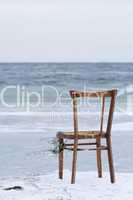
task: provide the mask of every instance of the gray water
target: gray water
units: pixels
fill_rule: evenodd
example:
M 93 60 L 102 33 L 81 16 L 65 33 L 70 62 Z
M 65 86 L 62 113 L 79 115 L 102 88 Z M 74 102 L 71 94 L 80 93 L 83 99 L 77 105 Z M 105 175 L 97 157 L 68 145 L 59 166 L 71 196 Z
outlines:
M 45 64 L 33 63 L 29 64 L 25 63 L 21 64 L 13 64 L 0 64 L 0 86 L 9 85 L 17 85 L 15 84 L 30 86 L 48 85 L 52 85 L 58 87 L 70 89 L 74 88 L 81 89 L 83 88 L 84 83 L 86 83 L 88 88 L 114 87 L 121 88 L 133 83 L 133 64 L 131 63 L 94 63 L 88 63 L 84 64 L 80 63 L 70 64 L 72 63 L 64 64 L 57 64 L 59 63 L 51 64 Z
M 129 95 L 127 90 L 133 83 L 133 64 L 127 63 L 126 64 L 120 63 L 91 63 L 85 64 L 79 63 L 71 64 L 44 64 L 38 63 L 25 64 L 27 63 L 19 64 L 7 64 L 0 64 L 0 92 L 7 86 L 14 86 L 18 85 L 20 87 L 24 86 L 29 91 L 40 92 L 42 85 L 47 87 L 44 105 L 31 109 L 32 112 L 26 112 L 26 104 L 23 108 L 14 106 L 13 108 L 5 107 L 0 101 L 0 176 L 13 176 L 37 174 L 44 174 L 57 169 L 57 155 L 51 152 L 55 145 L 52 144 L 57 132 L 61 130 L 70 130 L 73 128 L 72 121 L 70 101 L 66 100 L 64 104 L 62 105 L 57 104 L 51 107 L 51 99 L 55 100 L 55 95 L 52 89 L 47 86 L 55 87 L 59 93 L 65 92 L 64 97 L 69 96 L 69 89 L 74 89 L 83 90 L 85 87 L 87 90 L 94 89 L 105 89 L 118 88 L 118 94 L 116 109 L 119 113 L 119 115 L 115 114 L 114 120 L 114 124 L 120 124 L 124 127 L 127 127 L 127 131 L 122 131 L 114 130 L 112 134 L 113 136 L 113 146 L 115 165 L 116 171 L 133 172 L 133 160 L 132 158 L 133 150 L 132 146 L 133 142 L 132 130 L 128 128 L 126 124 L 128 122 L 132 122 L 133 117 L 124 112 L 119 111 L 119 107 L 126 110 L 129 105 L 128 111 L 132 110 L 132 96 L 129 98 L 128 105 L 126 100 L 128 96 L 133 95 L 131 91 Z M 95 153 L 88 152 L 84 153 L 79 153 L 78 165 L 78 169 L 82 171 L 86 170 L 96 170 Z M 89 125 L 92 129 L 96 126 L 97 120 L 96 116 L 85 115 L 81 122 L 81 128 L 86 129 Z M 16 92 L 14 89 L 9 91 L 5 98 L 10 105 L 16 105 Z M 67 152 L 66 157 L 65 168 L 71 168 L 71 152 Z M 106 155 L 106 153 L 103 153 L 104 165 L 105 170 L 108 170 Z M 35 98 L 30 101 L 35 102 Z

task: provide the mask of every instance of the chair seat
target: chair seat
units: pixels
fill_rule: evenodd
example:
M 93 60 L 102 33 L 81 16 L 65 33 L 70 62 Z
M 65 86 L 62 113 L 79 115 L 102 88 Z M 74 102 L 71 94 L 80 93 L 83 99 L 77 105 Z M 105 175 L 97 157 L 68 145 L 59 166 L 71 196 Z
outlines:
M 78 131 L 78 139 L 89 139 L 90 138 L 91 139 L 99 137 L 105 138 L 106 134 L 105 132 L 95 131 Z M 74 139 L 75 137 L 74 132 L 58 132 L 57 134 L 57 138 L 62 139 Z

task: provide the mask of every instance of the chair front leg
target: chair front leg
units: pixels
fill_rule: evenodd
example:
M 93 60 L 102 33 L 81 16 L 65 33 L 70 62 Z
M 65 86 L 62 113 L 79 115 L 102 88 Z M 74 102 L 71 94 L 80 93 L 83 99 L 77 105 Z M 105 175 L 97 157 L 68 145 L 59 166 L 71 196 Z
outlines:
M 71 180 L 71 184 L 74 184 L 75 183 L 76 171 L 77 157 L 77 148 L 78 146 L 77 139 L 74 144 L 73 155 L 72 168 L 72 173 Z

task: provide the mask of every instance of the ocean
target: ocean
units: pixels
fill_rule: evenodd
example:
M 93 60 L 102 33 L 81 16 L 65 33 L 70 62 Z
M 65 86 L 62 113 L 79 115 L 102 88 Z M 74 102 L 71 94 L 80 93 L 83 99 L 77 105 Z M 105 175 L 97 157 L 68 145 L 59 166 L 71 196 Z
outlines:
M 46 85 L 52 85 L 61 88 L 71 89 L 74 88 L 79 89 L 83 89 L 83 84 L 86 83 L 88 88 L 101 88 L 105 87 L 110 88 L 114 87 L 121 88 L 133 83 L 133 63 L 85 63 L 87 64 L 79 63 L 72 63 L 74 64 L 68 63 L 69 64 L 63 63 L 44 64 L 42 63 L 24 63 L 20 64 L 8 63 L 9 64 L 3 63 L 5 64 L 0 64 L 0 75 L 1 73 L 0 82 L 0 86 L 7 85 L 15 85 L 17 84 L 29 86 L 39 86 L 43 84 Z
M 118 89 L 118 93 L 112 133 L 113 139 L 113 147 L 115 166 L 116 170 L 120 172 L 133 172 L 133 160 L 132 158 L 133 150 L 132 146 L 133 142 L 133 132 L 132 134 L 133 126 L 133 63 L 47 63 L 0 63 L 0 70 L 0 126 L 0 176 L 11 176 L 47 174 L 47 173 L 58 169 L 58 155 L 54 153 L 56 132 L 61 131 L 70 130 L 73 128 L 72 119 L 72 109 L 69 94 L 69 90 L 100 90 L 116 88 Z M 78 162 L 78 170 L 84 171 L 96 169 L 95 153 L 80 152 Z M 82 116 L 80 124 L 81 129 L 93 128 L 97 128 L 97 121 L 98 123 L 97 113 L 93 115 L 92 112 L 88 112 Z M 66 156 L 65 168 L 71 168 L 71 152 L 66 152 L 65 158 Z M 104 165 L 106 172 L 108 169 L 106 153 L 103 153 Z

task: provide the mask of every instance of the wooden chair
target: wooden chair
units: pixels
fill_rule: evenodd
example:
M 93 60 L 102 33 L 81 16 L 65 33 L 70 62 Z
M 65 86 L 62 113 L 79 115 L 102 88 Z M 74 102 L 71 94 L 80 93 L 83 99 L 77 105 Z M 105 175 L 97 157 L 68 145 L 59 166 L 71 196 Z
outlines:
M 72 150 L 73 152 L 72 170 L 71 181 L 72 184 L 75 183 L 76 170 L 77 152 L 79 150 L 84 150 L 83 148 L 79 148 L 79 147 L 83 147 L 83 145 L 93 145 L 94 148 L 86 149 L 89 150 L 96 150 L 97 159 L 98 177 L 102 177 L 102 167 L 101 154 L 101 150 L 107 150 L 108 154 L 108 158 L 110 175 L 111 182 L 114 183 L 115 181 L 115 177 L 113 161 L 112 153 L 111 132 L 112 123 L 115 104 L 116 94 L 117 96 L 117 90 L 112 90 L 110 91 L 106 91 L 88 92 L 70 91 L 70 93 L 73 103 L 73 113 L 74 131 L 72 132 L 61 132 L 57 133 L 57 137 L 59 142 L 59 178 L 62 179 L 63 177 L 63 159 L 64 150 L 67 149 Z M 77 104 L 77 98 L 96 98 L 100 99 L 100 102 L 102 102 L 101 110 L 100 123 L 100 129 L 96 131 L 79 131 L 78 128 Z M 109 110 L 108 114 L 107 127 L 105 131 L 103 131 L 103 125 L 104 117 L 105 105 L 107 97 L 109 100 Z M 94 141 L 95 142 L 86 143 L 80 142 L 80 143 L 77 141 L 85 139 L 93 139 Z M 106 143 L 106 145 L 102 145 L 101 142 L 102 139 L 105 139 Z M 73 141 L 70 143 L 64 141 L 65 139 Z

